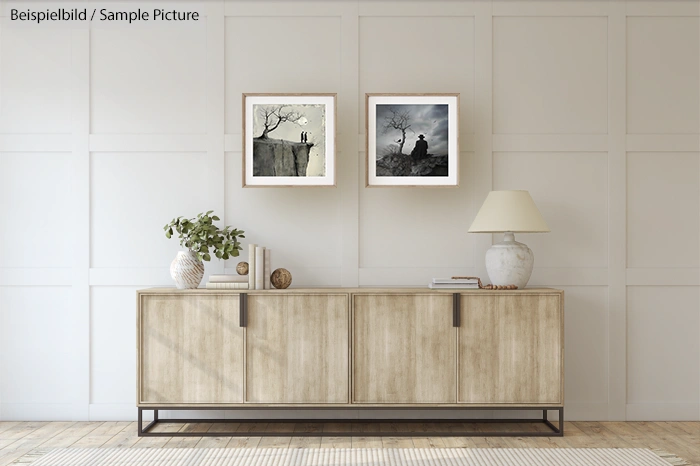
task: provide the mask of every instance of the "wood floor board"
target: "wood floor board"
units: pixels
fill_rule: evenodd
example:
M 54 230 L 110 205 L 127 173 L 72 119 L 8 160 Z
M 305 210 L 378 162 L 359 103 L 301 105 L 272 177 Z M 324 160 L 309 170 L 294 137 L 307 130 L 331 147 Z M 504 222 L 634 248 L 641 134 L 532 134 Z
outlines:
M 382 437 L 372 436 L 364 436 L 360 435 L 356 437 L 351 437 L 351 448 L 382 448 Z
M 226 447 L 230 440 L 230 437 L 202 437 L 200 441 L 198 442 L 194 448 L 222 448 Z
M 0 433 L 0 439 L 7 440 L 16 440 L 21 438 L 27 435 L 48 423 L 42 422 L 21 422 L 15 424 L 8 429 Z
M 4 421 L 0 422 L 0 438 L 2 438 L 2 432 L 6 432 L 5 431 L 17 426 L 18 424 L 22 424 L 24 422 L 20 421 Z
M 164 448 L 195 448 L 199 442 L 204 438 L 202 437 L 173 437 L 165 444 Z
M 321 448 L 322 436 L 296 436 L 290 438 L 289 448 Z
M 352 448 L 352 437 L 329 437 L 325 436 L 321 438 L 321 448 Z
M 443 440 L 447 448 L 476 448 L 476 444 L 471 437 L 445 437 Z
M 411 437 L 391 437 L 383 436 L 381 438 L 382 444 L 382 448 L 415 448 Z
M 207 432 L 211 433 L 232 432 L 236 432 L 240 425 L 240 423 L 236 422 L 227 422 L 223 423 L 212 423 L 211 426 Z
M 259 444 L 258 443 L 258 448 L 288 448 L 291 441 L 291 437 L 287 436 L 281 437 L 275 437 L 269 436 L 271 437 L 262 437 Z
M 101 446 L 104 448 L 128 448 L 130 447 L 139 440 L 137 432 L 137 422 L 127 423 L 127 426 L 119 433 L 115 435 Z
M 121 433 L 130 426 L 131 423 L 127 422 L 106 422 L 73 444 L 72 447 L 79 448 L 98 448 L 102 446 L 117 435 Z
M 103 424 L 103 422 L 77 422 L 55 435 L 42 444 L 42 448 L 64 448 L 69 447 L 91 433 Z
M 416 448 L 447 448 L 443 437 L 412 437 L 413 446 Z
M 262 438 L 263 437 L 231 437 L 230 441 L 227 443 L 226 448 L 257 448 Z

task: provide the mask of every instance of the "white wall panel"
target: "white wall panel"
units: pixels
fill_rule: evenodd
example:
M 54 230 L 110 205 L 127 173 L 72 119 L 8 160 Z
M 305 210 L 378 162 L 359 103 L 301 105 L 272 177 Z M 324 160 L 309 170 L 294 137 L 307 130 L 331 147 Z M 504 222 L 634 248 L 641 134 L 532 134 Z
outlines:
M 628 17 L 627 25 L 627 133 L 673 134 L 694 133 L 700 132 L 700 107 L 698 103 L 700 96 L 700 40 L 700 21 L 697 17 Z
M 664 286 L 640 287 L 628 287 L 628 371 L 627 400 L 628 404 L 650 403 L 684 404 L 691 403 L 697 406 L 700 390 L 700 340 L 697 335 L 700 328 L 700 289 L 696 287 L 668 287 Z M 697 411 L 692 413 L 692 418 L 697 420 Z
M 294 274 L 294 267 L 314 268 L 341 267 L 340 261 L 342 233 L 340 226 L 339 191 L 333 188 L 292 189 L 288 188 L 244 189 L 240 186 L 242 165 L 239 152 L 226 153 L 226 223 L 244 230 L 246 236 L 245 243 L 252 243 L 271 248 L 272 266 L 276 268 L 283 267 L 288 269 Z M 244 245 L 241 257 L 228 261 L 228 267 L 234 268 L 237 262 L 247 259 L 247 249 Z M 340 283 L 323 283 L 329 285 Z
M 338 93 L 341 85 L 340 66 L 340 17 L 290 17 L 270 16 L 266 17 L 227 17 L 225 27 L 226 116 L 225 132 L 234 134 L 241 133 L 242 93 Z
M 74 342 L 74 334 L 77 321 L 75 312 L 72 308 L 72 295 L 70 287 L 0 287 L 0 400 L 7 405 L 27 404 L 29 409 L 33 406 L 44 404 L 70 404 L 73 400 L 72 392 L 76 366 Z M 53 417 L 51 412 L 47 412 L 46 416 Z
M 567 403 L 584 404 L 603 404 L 607 402 L 608 382 L 608 300 L 607 287 L 597 286 L 578 287 L 574 286 L 561 287 L 565 292 L 565 354 L 566 358 L 565 373 L 565 399 Z
M 65 246 L 71 241 L 72 210 L 71 205 L 71 153 L 0 153 L 0 228 L 0 267 L 70 267 L 72 263 L 71 250 Z
M 71 32 L 64 29 L 3 27 L 0 36 L 0 133 L 69 133 L 71 129 L 70 125 L 71 105 L 70 96 L 71 91 L 70 70 L 71 50 Z
M 195 25 L 191 24 L 175 27 L 140 27 L 92 28 L 90 39 L 90 60 L 91 86 L 90 93 L 91 115 L 90 120 L 92 133 L 153 133 L 184 134 L 205 133 L 206 113 L 206 19 Z
M 627 267 L 700 267 L 700 214 L 700 153 L 666 153 L 644 152 L 642 153 L 629 153 L 627 159 Z
M 507 189 L 524 189 L 529 191 L 550 228 L 552 233 L 528 234 L 517 234 L 515 239 L 528 244 L 535 254 L 535 267 L 604 267 L 607 263 L 607 229 L 608 225 L 607 208 L 607 153 L 543 153 L 529 152 L 525 153 L 494 153 L 493 187 L 498 190 Z M 502 235 L 494 235 L 494 241 L 502 241 Z
M 129 312 L 134 309 L 136 298 L 136 290 L 142 287 L 97 287 L 91 289 L 91 316 L 90 320 L 91 338 L 90 344 L 91 390 L 90 403 L 96 404 L 134 403 L 136 380 L 136 347 L 135 312 Z
M 111 267 L 168 267 L 180 248 L 177 238 L 167 239 L 162 226 L 179 216 L 193 217 L 208 210 L 213 201 L 209 191 L 210 185 L 206 171 L 201 168 L 205 163 L 205 156 L 201 153 L 135 153 L 91 153 L 91 266 L 96 268 Z
M 359 22 L 360 58 L 359 70 L 360 78 L 360 128 L 364 128 L 365 111 L 364 106 L 365 93 L 460 93 L 460 134 L 474 134 L 474 17 L 437 16 L 402 17 L 398 14 L 393 17 L 361 17 Z
M 493 133 L 498 134 L 504 133 L 577 134 L 599 134 L 607 132 L 607 19 L 603 17 L 496 17 L 493 21 Z
M 456 188 L 370 188 L 360 190 L 360 268 L 425 268 L 422 283 L 427 284 L 431 278 L 429 268 L 470 268 L 474 266 L 473 238 L 466 232 L 475 214 L 473 198 L 473 153 L 462 153 L 460 157 L 460 186 Z M 363 283 L 369 285 L 385 285 L 395 283 L 389 275 L 380 282 Z

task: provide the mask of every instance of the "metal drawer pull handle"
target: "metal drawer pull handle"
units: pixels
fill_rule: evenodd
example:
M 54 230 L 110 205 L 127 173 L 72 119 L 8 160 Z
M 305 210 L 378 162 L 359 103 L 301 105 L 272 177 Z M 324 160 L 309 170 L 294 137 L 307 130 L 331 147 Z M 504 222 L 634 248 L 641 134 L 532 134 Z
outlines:
M 247 293 L 240 293 L 239 298 L 239 305 L 240 327 L 247 327 Z
M 460 327 L 460 320 L 461 316 L 460 307 L 461 295 L 458 293 L 453 293 L 453 327 Z

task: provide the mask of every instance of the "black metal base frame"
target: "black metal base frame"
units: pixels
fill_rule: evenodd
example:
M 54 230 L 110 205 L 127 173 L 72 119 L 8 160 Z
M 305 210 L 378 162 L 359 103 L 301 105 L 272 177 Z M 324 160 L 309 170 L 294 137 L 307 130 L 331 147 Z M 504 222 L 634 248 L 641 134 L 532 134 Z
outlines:
M 380 419 L 175 419 L 161 420 L 158 415 L 159 410 L 200 410 L 239 409 L 241 408 L 153 407 L 146 408 L 138 407 L 138 437 L 283 437 L 287 436 L 304 437 L 322 437 L 379 436 L 404 437 L 428 436 L 433 437 L 564 437 L 564 407 L 524 407 L 430 408 L 410 408 L 410 410 L 423 409 L 449 409 L 453 411 L 482 410 L 542 410 L 542 419 Z M 270 423 L 384 423 L 533 423 L 546 425 L 551 431 L 432 431 L 410 432 L 328 432 L 324 431 L 310 432 L 247 431 L 225 432 L 154 432 L 153 428 L 160 423 L 262 423 Z M 143 410 L 152 410 L 154 414 L 153 421 L 143 427 Z M 558 418 L 556 427 L 548 418 L 548 410 L 558 411 Z M 376 410 L 378 408 L 364 408 Z M 402 409 L 400 408 L 385 408 L 389 409 Z

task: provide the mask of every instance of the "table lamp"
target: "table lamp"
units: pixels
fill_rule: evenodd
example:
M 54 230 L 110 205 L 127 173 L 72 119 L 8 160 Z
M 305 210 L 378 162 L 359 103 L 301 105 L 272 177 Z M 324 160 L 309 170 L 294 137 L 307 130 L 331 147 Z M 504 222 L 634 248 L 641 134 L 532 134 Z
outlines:
M 533 269 L 534 261 L 534 256 L 528 245 L 515 241 L 514 232 L 524 233 L 549 232 L 550 230 L 536 206 L 528 191 L 519 190 L 509 191 L 491 191 L 487 197 L 468 231 L 472 233 L 504 233 L 504 240 L 493 245 L 486 253 L 485 262 L 488 275 L 493 285 L 515 285 L 520 289 L 525 287 L 529 280 Z

